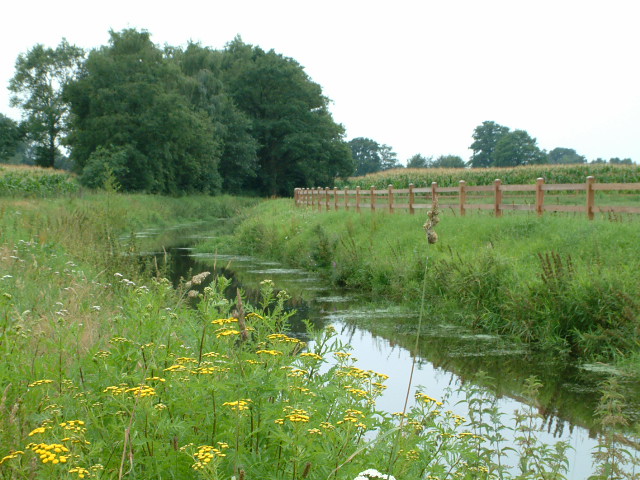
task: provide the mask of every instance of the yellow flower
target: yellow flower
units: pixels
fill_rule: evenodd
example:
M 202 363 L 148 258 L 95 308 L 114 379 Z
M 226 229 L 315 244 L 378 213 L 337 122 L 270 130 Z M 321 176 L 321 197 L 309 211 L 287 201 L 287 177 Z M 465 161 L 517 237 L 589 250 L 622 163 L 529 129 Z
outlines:
M 245 400 L 240 400 L 229 402 L 227 402 L 223 403 L 223 406 L 229 406 L 234 411 L 241 411 L 248 410 L 249 406 L 247 405 L 252 401 L 249 399 L 243 399 Z

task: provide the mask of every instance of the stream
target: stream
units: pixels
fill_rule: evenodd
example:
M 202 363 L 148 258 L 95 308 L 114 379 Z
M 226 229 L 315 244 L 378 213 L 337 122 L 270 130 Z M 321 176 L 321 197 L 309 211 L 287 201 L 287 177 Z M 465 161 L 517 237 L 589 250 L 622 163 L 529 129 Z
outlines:
M 561 440 L 572 446 L 567 455 L 571 466 L 566 478 L 577 480 L 587 479 L 593 472 L 591 453 L 597 444 L 597 428 L 593 416 L 600 397 L 599 384 L 611 375 L 616 376 L 624 391 L 628 404 L 628 413 L 637 423 L 640 410 L 640 388 L 636 379 L 630 378 L 604 364 L 570 364 L 565 359 L 533 352 L 525 345 L 514 343 L 497 336 L 474 333 L 452 324 L 435 324 L 429 321 L 428 306 L 424 313 L 411 389 L 411 398 L 417 387 L 432 397 L 446 400 L 446 408 L 466 417 L 466 406 L 457 403 L 466 396 L 460 387 L 488 382 L 478 378 L 478 372 L 485 372 L 492 379 L 487 386 L 495 396 L 504 424 L 513 425 L 513 413 L 526 407 L 522 392 L 525 379 L 535 375 L 543 384 L 538 400 L 537 409 L 544 419 L 544 431 L 538 435 L 538 440 L 549 445 Z M 250 300 L 257 293 L 261 280 L 272 279 L 277 289 L 285 289 L 291 297 L 288 305 L 297 312 L 292 319 L 293 334 L 304 336 L 303 319 L 309 319 L 315 327 L 334 326 L 338 333 L 338 339 L 349 344 L 360 368 L 369 369 L 389 375 L 385 392 L 377 402 L 377 408 L 390 412 L 402 412 L 409 383 L 419 313 L 396 306 L 380 305 L 361 295 L 333 288 L 318 274 L 243 255 L 221 255 L 210 253 L 192 253 L 190 246 L 202 238 L 203 226 L 174 227 L 170 242 L 161 240 L 161 245 L 173 244 L 161 252 L 146 252 L 145 256 L 153 256 L 165 273 L 174 283 L 203 271 L 210 271 L 233 279 L 233 286 L 243 288 Z M 137 238 L 154 237 L 159 240 L 165 232 L 149 230 L 137 234 Z

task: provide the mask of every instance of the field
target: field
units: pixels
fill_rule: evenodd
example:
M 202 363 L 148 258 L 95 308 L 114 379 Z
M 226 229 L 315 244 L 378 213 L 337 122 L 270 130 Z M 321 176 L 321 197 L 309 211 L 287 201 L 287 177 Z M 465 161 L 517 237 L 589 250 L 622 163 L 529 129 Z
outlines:
M 76 179 L 72 174 L 63 171 L 33 167 L 9 165 L 0 165 L 0 197 L 46 197 L 77 193 L 80 189 Z
M 517 413 L 515 430 L 507 432 L 486 389 L 467 386 L 467 418 L 452 413 L 444 401 L 419 390 L 407 391 L 414 400 L 404 412 L 380 412 L 375 403 L 388 377 L 355 362 L 346 345 L 335 342 L 333 329 L 311 330 L 303 338 L 293 337 L 287 327 L 286 294 L 268 281 L 263 282 L 261 300 L 252 306 L 237 292 L 227 292 L 227 280 L 200 271 L 175 290 L 156 267 L 138 260 L 139 245 L 131 233 L 149 227 L 230 218 L 228 235 L 219 237 L 213 246 L 221 251 L 226 244 L 324 270 L 338 283 L 398 300 L 415 301 L 426 273 L 429 300 L 458 308 L 479 328 L 523 329 L 525 319 L 543 322 L 529 331 L 541 337 L 530 339 L 578 354 L 633 363 L 635 350 L 625 342 L 637 337 L 637 309 L 637 222 L 561 222 L 554 218 L 474 216 L 464 220 L 442 214 L 438 244 L 426 246 L 420 217 L 405 215 L 357 215 L 352 212 L 321 212 L 294 208 L 290 200 L 263 201 L 230 197 L 169 197 L 61 192 L 44 199 L 24 195 L 0 199 L 0 457 L 0 479 L 150 478 L 255 479 L 367 479 L 361 472 L 405 478 L 564 479 L 569 452 L 566 444 L 539 444 L 535 433 L 545 425 L 534 405 Z M 599 414 L 603 427 L 593 459 L 598 480 L 620 470 L 619 478 L 632 478 L 638 456 L 619 447 L 617 429 L 625 424 L 620 415 L 621 400 L 614 381 L 604 386 Z M 587 340 L 569 335 L 566 345 L 554 329 L 559 313 L 577 328 L 585 318 L 583 309 L 599 321 Z M 534 399 L 541 385 L 530 378 L 527 397 Z M 503 304 L 522 307 L 503 321 Z M 528 296 L 511 298 L 518 280 Z M 538 317 L 523 316 L 533 310 Z
M 360 177 L 352 177 L 345 181 L 335 182 L 338 188 L 354 188 L 359 185 L 363 188 L 368 188 L 373 185 L 380 189 L 392 185 L 396 188 L 407 188 L 411 182 L 417 187 L 431 186 L 431 182 L 437 182 L 440 187 L 457 187 L 460 180 L 465 180 L 469 186 L 484 185 L 492 185 L 495 179 L 500 179 L 503 184 L 515 185 L 520 184 L 535 184 L 537 178 L 544 178 L 546 183 L 584 183 L 587 176 L 594 176 L 597 182 L 606 183 L 633 183 L 640 182 L 640 165 L 586 164 L 584 165 L 541 165 L 512 168 L 460 169 L 398 169 L 379 172 Z

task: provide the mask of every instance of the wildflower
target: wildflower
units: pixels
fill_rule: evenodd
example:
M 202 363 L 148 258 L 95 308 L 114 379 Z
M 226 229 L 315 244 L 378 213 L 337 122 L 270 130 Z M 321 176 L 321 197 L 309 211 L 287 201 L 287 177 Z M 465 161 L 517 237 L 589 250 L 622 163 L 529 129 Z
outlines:
M 216 338 L 224 337 L 232 335 L 239 335 L 241 332 L 239 330 L 231 329 L 223 329 L 216 334 Z
M 324 360 L 322 356 L 315 353 L 307 352 L 305 352 L 300 354 L 301 357 L 310 358 L 320 361 L 320 360 Z
M 38 434 L 44 433 L 46 432 L 46 428 L 44 427 L 38 427 L 30 432 L 28 435 L 28 436 L 32 436 Z
M 195 470 L 201 470 L 216 457 L 223 457 L 227 456 L 220 450 L 227 447 L 226 444 L 218 441 L 218 445 L 222 448 L 220 449 L 212 446 L 205 445 L 198 447 L 198 450 L 193 456 L 196 461 L 191 467 Z M 221 446 L 225 444 L 225 447 Z
M 37 444 L 30 444 L 26 447 L 28 448 L 38 455 L 42 463 L 49 463 L 53 464 L 64 463 L 68 460 L 69 455 L 60 455 L 69 452 L 68 448 L 61 444 L 50 444 L 41 443 Z
M 434 403 L 439 406 L 443 405 L 443 403 L 425 394 L 418 392 L 415 395 L 416 400 L 421 400 L 425 403 Z
M 337 358 L 345 359 L 351 356 L 351 353 L 341 352 L 334 352 L 334 356 L 339 357 Z
M 33 387 L 45 384 L 48 384 L 53 383 L 53 380 L 45 379 L 41 380 L 39 380 L 32 383 L 27 386 L 29 387 Z
M 248 410 L 249 406 L 247 405 L 252 401 L 249 399 L 243 399 L 245 400 L 240 400 L 229 402 L 227 402 L 223 403 L 223 406 L 229 406 L 234 411 L 241 411 Z
M 374 469 L 369 469 L 359 473 L 357 477 L 353 480 L 368 480 L 373 479 L 392 480 L 396 480 L 394 476 L 386 474 L 382 474 L 382 473 Z
M 286 415 L 285 418 L 294 423 L 298 423 L 299 422 L 304 423 L 309 422 L 310 418 L 309 413 L 302 409 L 291 409 L 289 414 Z
M 20 455 L 24 455 L 24 451 L 16 450 L 17 451 L 11 450 L 13 451 L 10 451 L 8 455 L 7 455 L 1 459 L 0 460 L 0 465 L 9 460 L 16 458 Z
M 188 370 L 182 365 L 173 365 L 169 367 L 164 369 L 165 372 L 179 372 Z
M 126 389 L 124 393 L 131 393 L 135 396 L 141 398 L 152 396 L 156 395 L 156 392 L 154 388 L 146 385 L 139 385 L 139 386 Z
M 165 410 L 168 407 L 164 404 L 162 403 L 158 403 L 154 405 L 154 408 L 159 411 Z
M 229 323 L 233 323 L 239 321 L 235 318 L 232 317 L 228 318 L 222 318 L 214 320 L 211 323 L 215 325 L 224 325 Z
M 323 435 L 322 431 L 316 428 L 312 428 L 314 429 L 308 429 L 307 432 L 312 435 Z
M 262 320 L 264 320 L 264 317 L 254 312 L 251 312 L 246 315 L 247 320 L 249 318 L 256 317 Z
M 283 354 L 283 352 L 276 350 L 258 350 L 257 352 L 256 350 L 256 354 L 266 354 L 274 356 L 281 355 Z
M 70 468 L 69 473 L 76 473 L 78 476 L 78 478 L 84 478 L 89 475 L 89 470 L 85 468 L 81 467 L 75 467 L 71 469 Z

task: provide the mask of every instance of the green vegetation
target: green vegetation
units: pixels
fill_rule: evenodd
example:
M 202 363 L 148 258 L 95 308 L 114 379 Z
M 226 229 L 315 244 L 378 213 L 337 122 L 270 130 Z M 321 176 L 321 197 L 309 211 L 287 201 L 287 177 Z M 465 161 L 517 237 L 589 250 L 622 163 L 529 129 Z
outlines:
M 368 188 L 373 185 L 380 189 L 392 184 L 395 188 L 407 188 L 410 183 L 421 187 L 430 186 L 432 182 L 437 182 L 438 186 L 445 187 L 458 186 L 460 180 L 465 180 L 469 186 L 484 185 L 492 185 L 495 179 L 500 179 L 503 184 L 511 185 L 522 184 L 535 184 L 537 178 L 544 178 L 546 183 L 558 184 L 563 183 L 584 183 L 587 176 L 594 176 L 597 182 L 606 183 L 633 183 L 640 182 L 640 165 L 604 164 L 586 164 L 584 165 L 535 165 L 523 167 L 504 168 L 460 169 L 455 168 L 441 169 L 398 169 L 385 171 L 358 177 L 352 177 L 347 180 L 335 182 L 339 188 L 354 188 L 358 186 Z
M 0 166 L 0 197 L 50 197 L 68 194 L 76 194 L 79 190 L 79 185 L 74 176 L 66 172 L 48 169 L 31 167 L 9 166 Z
M 109 44 L 86 52 L 63 40 L 55 50 L 39 44 L 17 58 L 15 74 L 10 83 L 13 105 L 22 108 L 23 120 L 19 126 L 5 116 L 0 117 L 0 161 L 7 162 L 22 156 L 26 162 L 48 167 L 72 165 L 84 185 L 97 189 L 112 175 L 124 191 L 171 194 L 224 192 L 246 195 L 290 195 L 299 184 L 331 184 L 337 176 L 347 176 L 354 171 L 349 150 L 344 138 L 344 127 L 335 123 L 328 109 L 329 101 L 296 61 L 279 54 L 246 44 L 237 36 L 222 51 L 191 43 L 185 48 L 154 45 L 148 32 L 126 29 L 120 32 L 110 32 Z
M 306 268 L 324 271 L 337 284 L 371 293 L 373 298 L 383 297 L 405 302 L 417 302 L 426 265 L 428 273 L 427 296 L 432 312 L 481 330 L 514 336 L 532 344 L 585 358 L 621 361 L 640 358 L 636 339 L 640 331 L 639 276 L 640 248 L 635 240 L 640 233 L 640 222 L 632 217 L 614 222 L 601 218 L 591 222 L 580 217 L 562 216 L 507 215 L 501 218 L 481 213 L 458 217 L 445 211 L 436 230 L 440 241 L 428 249 L 420 215 L 375 213 L 346 211 L 319 212 L 306 208 L 296 208 L 287 199 L 260 204 L 237 229 L 232 239 L 222 239 L 215 245 L 204 245 L 202 249 L 224 251 L 225 245 Z
M 503 426 L 494 398 L 482 387 L 467 387 L 467 418 L 447 409 L 446 399 L 436 399 L 419 390 L 410 392 L 416 401 L 403 414 L 377 411 L 375 401 L 384 389 L 386 373 L 368 370 L 349 355 L 349 346 L 335 341 L 332 328 L 309 332 L 306 339 L 295 338 L 288 332 L 285 292 L 278 292 L 269 280 L 262 283 L 261 298 L 255 306 L 243 301 L 240 292 L 222 295 L 229 283 L 200 272 L 176 291 L 163 278 L 145 276 L 132 260 L 136 248 L 123 233 L 144 226 L 242 215 L 255 200 L 227 197 L 163 198 L 138 195 L 101 194 L 46 200 L 0 200 L 0 355 L 6 360 L 0 367 L 0 477 L 8 479 L 137 478 L 328 478 L 351 479 L 373 469 L 399 478 L 532 479 L 564 479 L 567 466 L 567 444 L 544 445 L 535 438 L 545 423 L 534 406 L 515 413 L 515 428 Z M 637 458 L 619 446 L 619 438 L 613 429 L 605 430 L 595 458 L 597 472 L 628 472 Z M 619 424 L 619 399 L 614 386 L 608 388 L 600 411 L 605 425 Z M 331 239 L 318 226 L 315 259 L 320 262 Z M 299 228 L 313 218 L 329 217 L 300 209 Z M 273 213 L 274 206 L 283 211 L 284 202 L 276 201 L 257 208 L 256 213 Z M 531 378 L 526 396 L 534 399 L 541 386 Z M 240 225 L 240 232 L 250 233 L 251 218 Z M 352 230 L 363 217 L 352 217 Z

